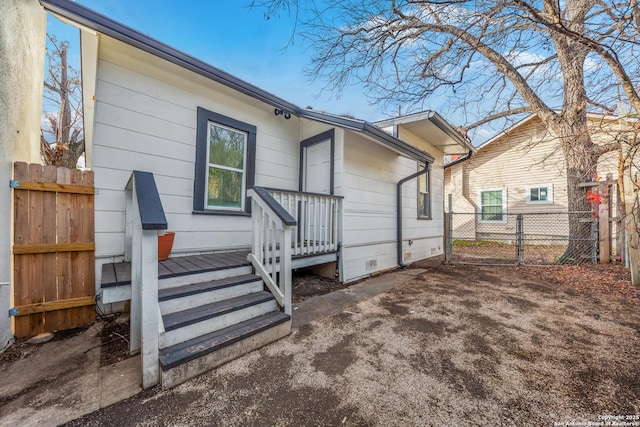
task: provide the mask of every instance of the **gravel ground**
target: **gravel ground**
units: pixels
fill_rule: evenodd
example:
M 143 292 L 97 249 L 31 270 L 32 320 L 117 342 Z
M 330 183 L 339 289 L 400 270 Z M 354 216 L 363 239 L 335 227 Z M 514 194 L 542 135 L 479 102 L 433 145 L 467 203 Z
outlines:
M 638 291 L 629 285 L 623 269 L 573 268 L 570 277 L 539 268 L 443 266 L 430 269 L 408 284 L 355 305 L 338 314 L 320 319 L 298 329 L 286 338 L 170 390 L 150 389 L 135 397 L 75 421 L 70 425 L 324 425 L 331 426 L 478 425 L 555 426 L 602 421 L 605 416 L 640 416 L 640 323 Z

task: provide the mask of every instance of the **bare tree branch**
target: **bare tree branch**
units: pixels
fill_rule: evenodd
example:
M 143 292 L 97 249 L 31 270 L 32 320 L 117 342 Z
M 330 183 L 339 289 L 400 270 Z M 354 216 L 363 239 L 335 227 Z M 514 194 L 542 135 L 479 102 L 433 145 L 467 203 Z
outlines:
M 462 127 L 466 130 L 473 129 L 483 125 L 501 118 L 532 112 L 532 109 L 528 107 L 523 107 L 519 108 L 495 113 L 491 114 L 476 122 Z
M 435 99 L 446 99 L 448 108 L 460 115 L 470 129 L 496 121 L 506 122 L 514 114 L 530 113 L 538 116 L 564 155 L 569 199 L 568 209 L 574 211 L 589 210 L 580 182 L 595 176 L 599 155 L 616 148 L 616 143 L 594 144 L 588 118 L 594 110 L 611 112 L 611 106 L 629 102 L 632 116 L 640 115 L 640 63 L 637 59 L 640 39 L 637 1 L 591 0 L 396 0 L 315 0 L 308 2 L 293 0 L 259 0 L 273 17 L 274 10 L 298 10 L 302 4 L 313 19 L 299 21 L 302 34 L 315 52 L 309 74 L 326 82 L 325 90 L 338 91 L 353 81 L 365 83 L 371 102 L 395 110 L 401 105 L 405 111 L 420 109 Z M 576 223 L 570 232 L 573 236 L 587 231 Z
M 78 72 L 68 64 L 67 56 L 69 45 L 66 41 L 60 42 L 53 36 L 48 34 L 47 67 L 47 73 L 48 79 L 44 81 L 44 88 L 43 119 L 41 131 L 41 156 L 44 163 L 71 168 L 75 168 L 78 160 L 84 151 L 83 114 L 82 102 L 81 83 Z M 55 112 L 47 111 L 55 108 Z

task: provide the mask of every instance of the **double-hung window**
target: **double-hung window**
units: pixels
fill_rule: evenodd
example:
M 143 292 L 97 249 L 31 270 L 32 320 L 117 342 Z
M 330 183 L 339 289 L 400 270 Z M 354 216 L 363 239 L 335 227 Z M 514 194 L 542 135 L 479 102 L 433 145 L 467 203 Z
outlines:
M 418 193 L 417 197 L 418 215 L 418 219 L 431 219 L 430 187 L 430 171 L 428 165 L 420 165 L 419 170 L 427 169 L 427 172 L 418 176 Z
M 479 222 L 498 222 L 503 223 L 507 221 L 506 212 L 506 190 L 502 188 L 498 189 L 492 189 L 480 190 L 478 196 L 478 205 L 480 210 L 479 217 Z
M 213 122 L 208 123 L 208 140 L 207 149 L 208 153 L 206 199 L 206 208 L 244 210 L 245 181 L 245 163 L 247 140 L 247 134 Z
M 249 212 L 249 205 L 245 192 L 254 185 L 254 176 L 256 131 L 254 126 L 199 108 L 198 113 L 197 145 L 196 150 L 196 166 L 194 190 L 194 212 L 229 214 L 245 214 Z

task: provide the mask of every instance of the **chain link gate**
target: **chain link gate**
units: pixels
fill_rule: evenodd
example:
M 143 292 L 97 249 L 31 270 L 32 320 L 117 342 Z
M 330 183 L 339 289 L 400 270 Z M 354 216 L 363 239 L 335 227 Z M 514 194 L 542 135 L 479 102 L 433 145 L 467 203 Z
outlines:
M 598 263 L 598 221 L 590 211 L 585 212 L 498 214 L 490 220 L 483 220 L 481 214 L 448 212 L 448 236 L 446 248 L 447 260 L 452 263 L 507 265 L 544 265 L 594 263 Z

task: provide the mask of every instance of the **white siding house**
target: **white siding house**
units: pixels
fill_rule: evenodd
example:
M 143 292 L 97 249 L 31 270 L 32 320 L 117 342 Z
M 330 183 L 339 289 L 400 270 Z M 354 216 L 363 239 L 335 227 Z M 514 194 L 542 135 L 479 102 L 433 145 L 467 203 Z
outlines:
M 470 143 L 435 113 L 400 118 L 373 125 L 365 121 L 304 109 L 78 4 L 65 0 L 40 0 L 43 7 L 81 29 L 85 121 L 86 165 L 94 171 L 96 281 L 102 304 L 131 301 L 131 350 L 142 349 L 143 386 L 171 386 L 289 333 L 292 324 L 291 277 L 293 268 L 314 267 L 347 282 L 443 253 L 444 155 L 472 150 Z M 157 253 L 159 229 L 176 232 L 171 258 L 161 262 Z
M 250 246 L 250 217 L 234 215 L 208 215 L 206 211 L 196 212 L 193 205 L 198 111 L 199 107 L 256 127 L 255 183 L 267 187 L 297 190 L 299 137 L 301 124 L 299 119 L 286 120 L 273 114 L 273 110 L 263 103 L 143 51 L 106 36 L 101 36 L 95 97 L 95 115 L 92 168 L 95 174 L 95 186 L 100 190 L 96 200 L 96 254 L 99 259 L 109 259 L 124 255 L 124 188 L 133 169 L 144 170 L 154 173 L 171 232 L 176 232 L 173 254 L 180 255 L 204 250 L 224 250 Z
M 149 171 L 154 174 L 170 230 L 176 233 L 172 256 L 250 248 L 251 242 L 251 216 L 247 211 L 248 201 L 238 210 L 213 210 L 193 205 L 203 187 L 197 185 L 196 173 L 199 110 L 255 128 L 255 164 L 250 165 L 253 183 L 262 187 L 294 191 L 305 191 L 306 160 L 302 161 L 304 141 L 331 130 L 333 143 L 332 188 L 327 192 L 344 198 L 340 231 L 340 280 L 350 281 L 397 266 L 397 182 L 429 163 L 429 219 L 417 219 L 418 179 L 407 182 L 403 189 L 403 220 L 402 262 L 410 262 L 442 254 L 443 222 L 443 144 L 452 142 L 456 152 L 465 152 L 470 144 L 451 129 L 432 126 L 419 135 L 406 132 L 407 140 L 386 134 L 366 122 L 299 108 L 156 41 L 76 5 L 52 1 L 43 3 L 67 19 L 84 14 L 93 20 L 94 28 L 86 29 L 87 22 L 80 23 L 83 51 L 87 146 L 87 164 L 94 172 L 97 192 L 95 213 L 97 276 L 102 264 L 123 260 L 125 250 L 125 187 L 133 170 Z M 247 184 L 242 189 L 244 195 L 251 185 Z M 274 108 L 283 113 L 276 116 Z

